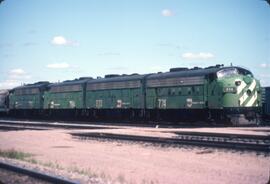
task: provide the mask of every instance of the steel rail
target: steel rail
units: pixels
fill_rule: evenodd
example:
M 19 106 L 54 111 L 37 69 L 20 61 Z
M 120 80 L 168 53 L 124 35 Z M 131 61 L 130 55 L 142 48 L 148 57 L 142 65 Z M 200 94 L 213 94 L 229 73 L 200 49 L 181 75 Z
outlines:
M 25 126 L 38 127 L 44 127 L 57 128 L 74 129 L 114 129 L 112 128 L 116 129 L 116 127 L 107 127 L 95 126 L 83 125 L 74 124 L 68 123 L 70 124 L 63 123 L 59 123 L 55 124 L 51 122 L 50 123 L 46 123 L 40 122 L 41 123 L 25 122 L 20 122 L 6 121 L 2 121 L 1 120 L 0 125 L 13 125 L 22 126 L 27 127 Z
M 12 125 L 0 124 L 0 132 L 1 130 L 4 131 L 2 130 L 6 131 L 4 130 L 8 131 L 15 130 L 13 131 L 24 130 L 49 130 L 46 128 L 36 127 L 32 127 L 28 126 L 30 127 L 25 126 L 15 125 L 16 126 Z
M 226 133 L 207 132 L 203 132 L 185 131 L 167 131 L 167 133 L 174 133 L 180 135 L 184 135 L 201 136 L 218 137 L 220 137 L 225 138 L 223 137 L 230 138 L 239 138 L 246 139 L 267 140 L 265 141 L 269 140 L 270 142 L 270 135 L 256 135 L 244 134 Z
M 227 124 L 219 124 L 219 123 L 214 125 L 209 122 L 205 121 L 191 122 L 174 122 L 162 121 L 158 122 L 154 121 L 141 121 L 133 120 L 135 121 L 125 120 L 116 120 L 112 121 L 106 120 L 100 120 L 88 122 L 87 120 L 65 120 L 65 123 L 62 121 L 64 120 L 56 119 L 52 119 L 48 120 L 42 119 L 32 119 L 34 124 L 37 121 L 41 121 L 38 123 L 42 123 L 53 124 L 54 121 L 59 121 L 58 124 L 66 124 L 70 124 L 70 126 L 74 126 L 74 128 L 77 128 L 77 124 L 78 126 L 93 125 L 91 126 L 97 125 L 102 126 L 100 125 L 107 126 L 121 126 L 142 127 L 149 127 L 149 128 L 158 126 L 161 128 L 185 128 L 214 127 L 236 127 L 234 126 L 230 126 Z M 25 120 L 21 119 L 1 119 L 0 117 L 0 123 L 5 123 L 3 122 L 12 123 L 18 123 L 18 121 L 23 121 L 21 122 L 27 123 L 31 123 L 31 121 L 28 120 L 30 119 Z M 251 125 L 246 125 L 236 126 L 239 127 L 257 127 L 257 125 L 253 124 Z M 29 121 L 30 122 L 24 122 L 25 121 Z
M 3 162 L 0 162 L 0 168 L 17 173 L 29 176 L 33 178 L 34 178 L 45 181 L 52 183 L 63 184 L 79 184 L 78 182 L 72 181 L 65 178 L 60 177 L 43 173 L 36 171 L 20 167 L 12 164 L 8 164 Z
M 119 140 L 125 141 L 146 142 L 150 143 L 169 144 L 186 145 L 199 146 L 210 147 L 225 148 L 230 149 L 249 150 L 266 152 L 270 152 L 270 144 L 259 144 L 255 143 L 239 142 L 233 142 L 214 140 L 204 140 L 190 137 L 189 139 L 183 139 L 180 137 L 167 138 L 163 137 L 138 136 L 132 135 L 117 134 L 105 133 L 71 133 L 72 136 L 77 137 L 104 139 Z
M 189 122 L 177 122 L 179 123 L 173 122 L 168 122 L 160 121 L 162 122 L 150 121 L 139 121 L 133 120 L 135 121 L 121 120 L 116 120 L 112 121 L 106 120 L 101 120 L 93 121 L 89 122 L 85 120 L 65 120 L 66 124 L 77 125 L 75 124 L 86 125 L 91 125 L 118 126 L 122 126 L 141 127 L 154 127 L 158 124 L 160 128 L 169 128 L 167 127 L 175 128 L 188 127 L 192 128 L 199 127 L 212 127 L 214 126 L 206 122 L 199 122 L 195 123 Z M 17 119 L 0 119 L 0 123 L 7 122 L 11 122 L 26 121 L 22 119 L 15 120 Z M 54 120 L 50 119 L 52 120 L 47 120 L 48 122 L 46 123 L 53 123 L 53 121 L 59 121 L 59 124 L 61 124 L 63 120 L 56 119 Z M 228 127 L 228 125 L 216 124 L 215 127 Z M 43 123 L 44 119 L 34 120 L 33 118 L 33 121 L 39 121 Z M 29 120 L 28 118 L 27 121 Z

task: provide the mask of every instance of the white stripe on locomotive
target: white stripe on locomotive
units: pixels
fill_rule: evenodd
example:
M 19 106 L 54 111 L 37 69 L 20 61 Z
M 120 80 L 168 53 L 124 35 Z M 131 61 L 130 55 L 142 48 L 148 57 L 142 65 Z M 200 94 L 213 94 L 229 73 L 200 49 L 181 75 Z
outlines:
M 245 103 L 249 96 L 248 97 L 247 91 L 239 98 L 240 103 L 240 107 L 241 106 Z M 253 94 L 253 92 L 256 86 L 256 81 L 254 78 L 251 84 L 248 88 L 249 89 L 246 89 L 251 91 L 251 94 Z M 255 95 L 253 95 L 251 99 L 249 101 L 253 101 L 254 100 L 253 98 Z M 254 102 L 250 105 L 249 105 L 250 103 L 248 102 L 247 103 L 245 106 L 247 106 L 248 103 L 248 105 L 251 106 L 252 106 L 252 105 Z M 256 97 L 255 101 L 257 98 L 257 94 L 256 92 Z
M 241 82 L 240 86 L 237 87 L 237 94 L 240 94 L 247 85 L 244 81 L 240 79 L 236 79 L 235 82 L 239 82 L 237 81 Z
M 254 104 L 257 99 L 257 90 L 255 93 L 245 106 L 246 107 L 250 107 Z

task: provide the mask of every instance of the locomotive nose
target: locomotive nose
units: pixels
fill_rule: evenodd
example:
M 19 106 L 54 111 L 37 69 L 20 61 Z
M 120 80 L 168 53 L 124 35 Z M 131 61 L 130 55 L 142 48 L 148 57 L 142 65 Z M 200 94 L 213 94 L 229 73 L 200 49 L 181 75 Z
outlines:
M 256 88 L 257 84 L 257 83 L 255 79 L 251 79 L 251 80 L 246 78 L 245 80 L 245 77 L 243 81 L 241 81 L 241 85 L 237 87 L 237 93 L 239 96 L 239 106 L 244 107 L 258 106 L 257 100 L 258 96 Z

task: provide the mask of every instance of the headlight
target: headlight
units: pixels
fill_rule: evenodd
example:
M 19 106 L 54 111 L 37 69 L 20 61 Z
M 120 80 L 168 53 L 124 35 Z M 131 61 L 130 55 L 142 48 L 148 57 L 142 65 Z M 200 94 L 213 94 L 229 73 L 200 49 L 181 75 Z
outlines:
M 241 81 L 235 81 L 235 85 L 238 86 L 242 85 L 241 84 Z
M 223 90 L 224 93 L 236 93 L 236 88 L 234 87 L 224 87 Z

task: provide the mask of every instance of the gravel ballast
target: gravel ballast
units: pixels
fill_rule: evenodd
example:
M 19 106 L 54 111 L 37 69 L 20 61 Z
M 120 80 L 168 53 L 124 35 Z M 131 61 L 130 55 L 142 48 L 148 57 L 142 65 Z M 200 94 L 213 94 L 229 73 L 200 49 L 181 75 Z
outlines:
M 91 183 L 172 183 L 205 183 L 209 184 L 224 183 L 267 183 L 269 176 L 270 156 L 265 154 L 253 152 L 243 152 L 230 150 L 203 148 L 185 146 L 176 148 L 172 147 L 153 146 L 148 144 L 138 144 L 125 142 L 113 141 L 82 140 L 73 139 L 68 130 L 45 130 L 41 131 L 32 130 L 18 131 L 0 132 L 0 150 L 8 150 L 12 149 L 32 154 L 31 159 L 35 160 L 35 167 L 45 167 L 51 170 L 61 170 L 63 175 L 67 174 L 77 179 L 86 177 L 89 179 L 81 179 L 81 183 L 90 183 L 90 179 L 88 178 L 96 178 Z

